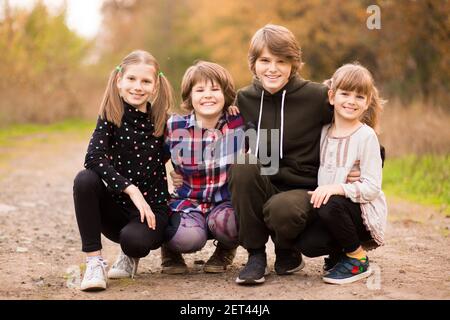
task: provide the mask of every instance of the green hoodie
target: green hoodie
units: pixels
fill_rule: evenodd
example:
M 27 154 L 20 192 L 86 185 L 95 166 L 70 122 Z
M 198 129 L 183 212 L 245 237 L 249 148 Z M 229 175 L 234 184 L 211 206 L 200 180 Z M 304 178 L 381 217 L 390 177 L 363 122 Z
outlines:
M 279 169 L 277 173 L 269 176 L 273 184 L 282 191 L 299 188 L 313 190 L 317 185 L 317 176 L 320 163 L 320 136 L 323 125 L 330 123 L 334 112 L 328 101 L 327 89 L 325 85 L 301 79 L 299 76 L 295 76 L 280 90 L 273 95 L 264 89 L 258 80 L 254 80 L 252 84 L 238 91 L 237 98 L 237 104 L 246 123 L 256 129 L 268 129 L 267 143 L 270 147 L 270 129 L 279 129 L 282 150 L 268 151 L 278 153 L 279 161 Z M 260 111 L 262 111 L 261 119 L 259 124 Z M 261 104 L 262 94 L 264 99 Z

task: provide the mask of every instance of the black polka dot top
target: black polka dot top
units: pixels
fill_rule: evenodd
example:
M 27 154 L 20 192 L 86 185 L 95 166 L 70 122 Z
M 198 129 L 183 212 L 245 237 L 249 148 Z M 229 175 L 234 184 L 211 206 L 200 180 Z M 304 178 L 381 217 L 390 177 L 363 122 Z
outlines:
M 118 204 L 127 207 L 135 207 L 127 194 L 123 193 L 124 189 L 133 184 L 139 188 L 149 204 L 166 204 L 169 197 L 165 167 L 163 161 L 163 148 L 164 136 L 158 137 L 153 136 L 154 126 L 148 114 L 140 111 L 134 107 L 124 102 L 124 112 L 120 128 L 108 121 L 98 118 L 97 125 L 90 141 L 85 159 L 85 168 L 95 171 L 106 183 L 109 190 Z M 151 108 L 150 103 L 146 108 Z

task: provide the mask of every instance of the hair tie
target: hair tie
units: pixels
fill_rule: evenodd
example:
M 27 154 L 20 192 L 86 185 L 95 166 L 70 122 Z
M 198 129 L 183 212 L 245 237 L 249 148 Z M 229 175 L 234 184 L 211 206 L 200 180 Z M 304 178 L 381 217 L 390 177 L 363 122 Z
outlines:
M 115 69 L 119 72 L 123 71 L 122 70 L 122 66 L 119 65 L 118 67 L 117 65 Z
M 164 77 L 164 74 L 161 70 L 158 74 L 158 76 L 163 77 Z

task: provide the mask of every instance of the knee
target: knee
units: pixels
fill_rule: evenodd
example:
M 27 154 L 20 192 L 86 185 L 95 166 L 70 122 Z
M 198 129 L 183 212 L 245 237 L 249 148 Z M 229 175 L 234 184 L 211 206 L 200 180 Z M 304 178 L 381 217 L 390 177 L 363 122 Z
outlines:
M 263 208 L 263 212 L 264 214 L 265 220 L 271 224 L 275 225 L 284 224 L 291 220 L 294 215 L 293 205 L 289 203 L 288 199 L 284 198 L 282 193 L 272 196 L 266 203 Z
M 337 216 L 338 218 L 337 212 L 340 208 L 342 205 L 342 201 L 346 200 L 345 199 L 345 198 L 341 196 L 331 196 L 328 201 L 327 204 L 321 206 L 317 211 L 317 213 L 321 220 L 326 222 L 327 221 L 332 221 L 336 219 Z
M 132 228 L 128 225 L 123 228 L 120 233 L 120 244 L 123 252 L 127 255 L 134 258 L 141 258 L 147 256 L 151 250 L 154 250 L 160 247 L 162 243 L 162 239 L 159 241 L 154 241 L 153 239 L 149 239 L 148 232 L 154 232 L 150 230 L 143 230 L 147 227 L 144 223 L 143 225 L 141 225 L 145 228 Z
M 238 246 L 238 225 L 236 217 L 233 208 L 229 205 L 222 209 L 211 213 L 208 217 L 208 222 L 207 220 L 208 227 L 215 239 L 224 244 L 228 246 Z
M 190 253 L 195 252 L 201 250 L 205 246 L 207 239 L 207 234 L 205 231 L 198 228 L 179 228 L 175 234 L 167 243 L 168 246 L 172 251 L 182 253 Z
M 100 183 L 102 183 L 100 178 L 94 171 L 87 169 L 80 171 L 76 176 L 74 180 L 74 187 L 73 185 L 74 192 L 78 192 L 83 191 L 90 190 L 97 187 Z

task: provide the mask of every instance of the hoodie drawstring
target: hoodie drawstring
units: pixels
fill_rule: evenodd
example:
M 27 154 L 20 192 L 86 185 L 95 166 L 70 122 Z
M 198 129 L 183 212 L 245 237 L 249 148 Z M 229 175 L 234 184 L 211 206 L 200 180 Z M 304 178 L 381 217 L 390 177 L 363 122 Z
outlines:
M 260 130 L 262 115 L 263 106 L 264 94 L 264 90 L 262 90 L 261 96 L 260 107 L 258 123 L 257 130 L 257 138 L 255 151 L 255 155 L 257 158 L 258 154 L 259 146 L 260 134 Z
M 284 127 L 284 109 L 286 90 L 283 90 L 281 108 L 281 127 L 280 146 L 280 159 L 284 158 L 283 157 L 283 145 Z
M 284 125 L 284 110 L 285 100 L 286 90 L 283 90 L 281 108 L 281 123 L 280 127 L 281 131 L 280 140 L 280 159 L 284 158 L 283 157 L 283 147 Z M 257 158 L 258 154 L 259 147 L 260 133 L 260 129 L 262 116 L 263 106 L 264 94 L 264 90 L 262 90 L 261 96 L 260 107 L 258 123 L 257 132 L 257 138 L 255 151 L 255 155 Z

